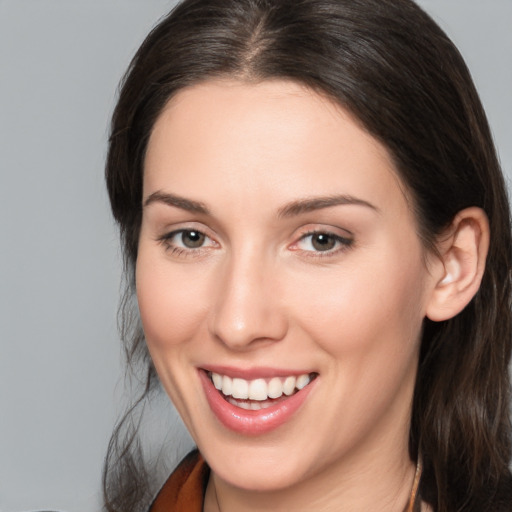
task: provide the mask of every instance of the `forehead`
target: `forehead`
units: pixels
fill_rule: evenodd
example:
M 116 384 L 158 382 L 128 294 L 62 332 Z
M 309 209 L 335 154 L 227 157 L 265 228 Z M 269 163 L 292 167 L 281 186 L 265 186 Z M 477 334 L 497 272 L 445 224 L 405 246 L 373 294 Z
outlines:
M 252 195 L 257 202 L 263 192 L 269 203 L 292 200 L 298 197 L 333 194 L 364 195 L 384 206 L 400 200 L 406 204 L 403 189 L 387 149 L 360 126 L 347 111 L 334 102 L 302 85 L 289 81 L 269 81 L 253 84 L 225 80 L 207 82 L 184 89 L 170 100 L 156 122 L 149 141 L 145 164 L 144 196 L 161 189 L 189 196 L 192 191 L 195 199 L 207 202 L 215 195 L 238 197 L 241 204 L 250 204 Z

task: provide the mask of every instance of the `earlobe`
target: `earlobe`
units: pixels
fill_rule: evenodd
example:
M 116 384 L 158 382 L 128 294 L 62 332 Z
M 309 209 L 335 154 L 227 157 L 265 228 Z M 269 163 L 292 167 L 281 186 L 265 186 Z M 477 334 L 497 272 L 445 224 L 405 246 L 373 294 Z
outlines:
M 485 264 L 489 245 L 489 223 L 485 213 L 481 208 L 472 207 L 463 210 L 458 213 L 438 244 L 439 258 L 432 266 L 433 289 L 427 305 L 426 316 L 433 321 L 443 321 L 455 316 L 464 309 L 478 291 L 485 268 Z

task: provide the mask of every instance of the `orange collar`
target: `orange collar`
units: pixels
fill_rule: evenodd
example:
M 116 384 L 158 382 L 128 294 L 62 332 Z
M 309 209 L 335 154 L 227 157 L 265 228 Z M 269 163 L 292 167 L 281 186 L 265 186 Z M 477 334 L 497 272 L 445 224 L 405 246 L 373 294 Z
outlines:
M 203 512 L 204 497 L 209 476 L 210 470 L 206 463 L 197 450 L 194 450 L 187 455 L 171 475 L 162 488 L 151 506 L 148 512 Z

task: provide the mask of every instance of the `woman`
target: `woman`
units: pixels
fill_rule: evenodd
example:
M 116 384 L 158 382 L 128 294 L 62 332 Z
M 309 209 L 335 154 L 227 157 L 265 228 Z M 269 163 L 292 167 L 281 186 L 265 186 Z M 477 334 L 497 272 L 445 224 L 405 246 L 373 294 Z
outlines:
M 486 119 L 466 67 L 452 43 L 425 13 L 409 0 L 186 0 L 155 28 L 138 51 L 125 78 L 114 115 L 107 167 L 107 182 L 114 216 L 120 225 L 127 270 L 124 335 L 129 361 L 145 360 L 147 372 L 143 403 L 159 381 L 171 398 L 198 447 L 171 476 L 154 501 L 151 510 L 237 510 L 510 511 L 512 501 L 508 363 L 510 359 L 510 223 L 506 193 Z M 125 431 L 129 414 L 114 433 L 104 474 L 107 510 L 141 510 L 151 476 L 136 468 L 136 431 Z M 143 330 L 129 317 L 135 292 Z

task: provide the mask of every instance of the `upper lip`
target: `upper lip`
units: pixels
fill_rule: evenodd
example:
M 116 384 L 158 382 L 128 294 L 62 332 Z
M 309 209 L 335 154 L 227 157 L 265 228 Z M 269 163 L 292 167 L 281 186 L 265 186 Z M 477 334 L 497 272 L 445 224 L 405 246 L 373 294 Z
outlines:
M 216 365 L 203 365 L 199 368 L 205 371 L 227 376 L 234 378 L 239 378 L 247 380 L 254 380 L 260 378 L 267 378 L 280 377 L 297 376 L 314 373 L 316 373 L 310 369 L 288 369 L 280 368 L 262 367 L 240 368 L 230 366 Z

